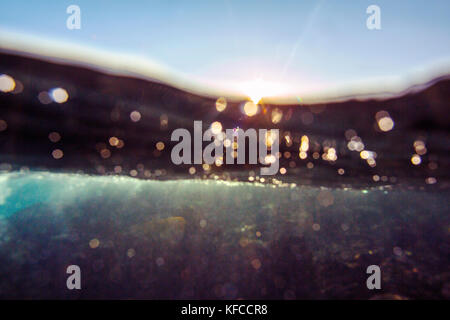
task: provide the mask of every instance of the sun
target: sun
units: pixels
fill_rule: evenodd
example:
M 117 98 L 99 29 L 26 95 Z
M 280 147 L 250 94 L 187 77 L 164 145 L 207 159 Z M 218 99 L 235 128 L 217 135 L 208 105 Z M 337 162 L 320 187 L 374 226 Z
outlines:
M 266 81 L 261 78 L 257 78 L 257 79 L 250 81 L 242 83 L 241 87 L 241 91 L 256 105 L 260 103 L 263 98 L 279 96 L 286 92 L 287 89 L 286 86 L 276 82 Z

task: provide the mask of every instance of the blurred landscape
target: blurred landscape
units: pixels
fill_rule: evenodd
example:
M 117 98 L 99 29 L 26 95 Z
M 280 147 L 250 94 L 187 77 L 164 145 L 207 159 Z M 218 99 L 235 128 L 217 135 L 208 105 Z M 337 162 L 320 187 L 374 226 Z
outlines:
M 9 126 L 0 135 L 1 163 L 8 168 L 17 170 L 23 167 L 39 170 L 51 170 L 97 174 L 130 174 L 130 170 L 136 170 L 135 177 L 159 179 L 193 177 L 189 173 L 190 165 L 174 165 L 170 159 L 171 148 L 177 143 L 169 141 L 172 131 L 178 128 L 185 128 L 192 132 L 194 120 L 203 120 L 203 131 L 217 120 L 224 128 L 280 129 L 280 166 L 287 169 L 283 179 L 300 184 L 335 184 L 366 185 L 374 182 L 373 176 L 388 177 L 390 183 L 418 181 L 425 186 L 425 179 L 431 177 L 438 178 L 440 188 L 448 185 L 448 149 L 450 118 L 448 111 L 448 100 L 450 96 L 450 79 L 445 76 L 391 98 L 364 100 L 349 99 L 344 101 L 309 105 L 301 103 L 294 105 L 268 105 L 261 103 L 259 113 L 249 118 L 241 109 L 245 101 L 225 101 L 226 107 L 222 112 L 216 111 L 216 98 L 198 96 L 158 82 L 107 74 L 89 69 L 3 53 L 0 60 L 1 71 L 19 80 L 24 90 L 17 94 L 1 94 L 1 117 Z M 258 172 L 256 165 L 224 165 L 219 167 L 213 166 L 206 171 L 198 164 L 194 177 L 202 178 L 216 175 L 226 180 L 248 181 L 248 171 Z M 69 100 L 63 104 L 53 103 L 47 92 L 61 86 L 69 93 Z M 379 112 L 388 114 L 394 126 L 388 133 L 380 130 L 376 117 Z M 375 153 L 376 166 L 370 165 L 359 154 L 364 149 Z M 416 153 L 415 144 L 421 143 L 421 166 L 411 165 L 411 157 Z M 307 159 L 299 158 L 299 148 L 303 135 L 308 139 Z M 336 151 L 337 159 L 330 161 L 323 157 L 331 147 Z M 111 146 L 110 137 L 123 141 L 123 147 Z M 56 149 L 63 151 L 63 157 L 55 160 L 51 152 Z M 347 146 L 353 137 L 357 148 L 352 150 Z M 140 117 L 136 123 L 129 116 L 134 112 Z M 158 151 L 157 142 L 162 142 L 163 149 Z M 52 142 L 48 135 L 52 133 L 57 141 Z M 346 174 L 337 174 L 341 167 Z M 362 150 L 356 150 L 361 142 Z
M 257 115 L 251 116 L 242 111 L 245 101 L 195 95 L 160 82 L 111 74 L 88 68 L 5 52 L 0 55 L 0 72 L 15 80 L 11 92 L 0 92 L 0 270 L 0 298 L 5 299 L 339 299 L 450 299 L 449 246 L 449 191 L 450 77 L 444 76 L 391 97 L 365 100 L 353 98 L 318 104 L 276 105 L 260 102 Z M 283 139 L 280 144 L 280 172 L 275 176 L 260 177 L 257 165 L 174 165 L 170 159 L 172 130 L 179 128 L 193 130 L 193 120 L 203 120 L 204 130 L 217 121 L 225 128 L 278 128 Z M 366 286 L 366 268 L 372 264 L 380 265 L 382 272 L 382 291 L 369 291 Z M 66 267 L 72 264 L 79 265 L 82 271 L 82 290 L 66 290 Z M 67 94 L 58 104 L 51 91 L 62 87 Z

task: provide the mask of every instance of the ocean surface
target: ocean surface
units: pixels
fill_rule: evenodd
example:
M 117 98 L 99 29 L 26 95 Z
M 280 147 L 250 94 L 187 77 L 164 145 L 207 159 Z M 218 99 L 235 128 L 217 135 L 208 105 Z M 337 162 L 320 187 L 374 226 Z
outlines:
M 145 181 L 130 177 L 96 176 L 43 172 L 13 173 L 0 174 L 0 255 L 2 259 L 0 270 L 0 298 L 62 298 L 217 299 L 292 299 L 369 298 L 382 294 L 390 294 L 400 298 L 449 298 L 448 254 L 449 250 L 448 190 L 432 192 L 384 185 L 363 189 L 287 185 L 279 186 L 234 182 L 191 180 L 167 181 Z M 382 271 L 382 289 L 375 294 L 366 288 L 367 266 L 379 265 Z M 82 277 L 82 289 L 71 291 L 66 288 L 66 268 L 70 265 L 80 265 Z

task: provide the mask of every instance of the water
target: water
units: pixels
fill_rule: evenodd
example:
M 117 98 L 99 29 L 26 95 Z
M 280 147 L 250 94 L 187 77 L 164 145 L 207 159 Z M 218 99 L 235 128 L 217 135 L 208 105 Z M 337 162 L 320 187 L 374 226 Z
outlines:
M 369 298 L 374 295 L 366 289 L 366 267 L 373 264 L 380 265 L 383 272 L 382 292 L 409 298 L 448 298 L 448 208 L 445 204 L 449 196 L 448 191 L 430 192 L 385 186 L 360 190 L 288 185 L 280 187 L 237 182 L 203 181 L 145 181 L 128 177 L 106 177 L 43 172 L 7 173 L 0 176 L 1 186 L 0 254 L 2 258 L 0 292 L 1 298 L 224 298 L 269 299 L 330 298 Z M 74 293 L 66 289 L 66 267 L 72 264 L 79 265 L 82 271 L 82 290 Z
M 216 108 L 217 97 L 200 97 L 160 83 L 105 74 L 97 71 L 1 53 L 0 72 L 12 75 L 17 86 L 12 93 L 0 94 L 0 298 L 96 299 L 101 298 L 186 299 L 322 299 L 339 298 L 448 299 L 450 295 L 449 250 L 449 114 L 450 81 L 443 77 L 422 87 L 419 91 L 381 100 L 331 102 L 318 105 L 260 105 L 258 114 L 252 117 L 243 114 L 243 101 L 229 101 L 222 112 Z M 278 128 L 283 139 L 280 148 L 280 173 L 262 178 L 257 165 L 174 165 L 170 159 L 170 133 L 177 128 L 192 130 L 193 120 L 202 120 L 207 128 L 213 121 L 220 121 L 224 128 Z M 380 265 L 382 275 L 381 290 L 368 290 L 366 268 L 371 265 Z M 68 265 L 80 265 L 82 290 L 67 290 Z M 51 101 L 46 94 L 59 86 L 68 91 L 67 102 L 60 104 Z M 307 138 L 308 149 L 300 154 Z

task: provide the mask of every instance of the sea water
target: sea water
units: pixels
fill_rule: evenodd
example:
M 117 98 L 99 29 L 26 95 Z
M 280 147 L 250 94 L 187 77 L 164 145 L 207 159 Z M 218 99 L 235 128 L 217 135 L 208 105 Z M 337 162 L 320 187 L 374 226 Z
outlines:
M 273 185 L 269 184 L 207 180 L 154 181 L 123 177 L 29 171 L 0 174 L 0 277 L 0 298 L 246 298 L 267 298 L 288 299 L 311 298 L 368 298 L 375 295 L 366 288 L 366 267 L 377 264 L 382 269 L 382 289 L 377 294 L 391 294 L 395 297 L 418 298 L 449 297 L 448 253 L 449 249 L 448 190 L 425 190 L 386 185 L 368 188 L 330 188 L 318 186 L 304 186 L 291 183 Z M 66 267 L 77 264 L 81 270 L 82 289 L 71 291 L 66 288 Z

